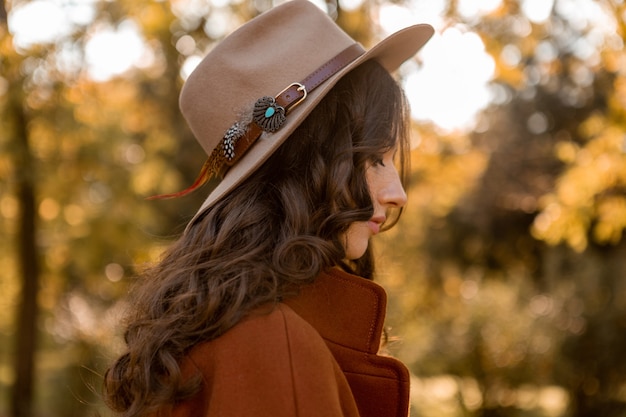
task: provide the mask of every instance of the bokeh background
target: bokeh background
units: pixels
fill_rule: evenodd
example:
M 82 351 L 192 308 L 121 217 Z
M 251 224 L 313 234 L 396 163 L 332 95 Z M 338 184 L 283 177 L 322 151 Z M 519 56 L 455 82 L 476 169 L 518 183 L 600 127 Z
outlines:
M 413 106 L 414 150 L 410 202 L 399 226 L 374 242 L 381 259 L 378 279 L 390 292 L 388 323 L 393 337 L 388 349 L 410 366 L 413 377 L 412 416 L 626 417 L 626 51 L 626 5 L 623 0 L 316 0 L 347 32 L 367 46 L 399 27 L 418 22 L 432 23 L 438 33 L 424 50 L 398 72 Z M 178 113 L 177 96 L 183 81 L 204 54 L 234 28 L 276 3 L 270 0 L 2 0 L 0 12 L 0 417 L 109 416 L 99 398 L 101 374 L 120 348 L 119 316 L 135 270 L 158 255 L 176 237 L 200 204 L 203 192 L 177 200 L 145 201 L 146 196 L 180 190 L 192 182 L 205 157 Z

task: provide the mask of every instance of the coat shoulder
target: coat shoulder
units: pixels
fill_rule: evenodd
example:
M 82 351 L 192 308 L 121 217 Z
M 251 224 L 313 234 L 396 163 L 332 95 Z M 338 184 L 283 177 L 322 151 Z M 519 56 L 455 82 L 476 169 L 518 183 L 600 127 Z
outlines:
M 189 356 L 192 361 L 201 369 L 209 362 L 219 359 L 234 363 L 240 363 L 250 361 L 257 363 L 264 360 L 270 360 L 274 366 L 287 361 L 296 357 L 307 355 L 332 357 L 331 353 L 317 331 L 289 307 L 283 304 L 279 304 L 270 308 L 262 308 L 255 311 L 217 339 L 199 344 L 193 348 Z
M 350 388 L 339 366 L 322 338 L 314 328 L 284 303 L 277 306 L 256 311 L 217 339 L 196 345 L 182 362 L 184 376 L 202 376 L 202 388 L 193 400 L 181 405 L 180 409 L 203 409 L 203 413 L 179 415 L 218 416 L 230 416 L 250 414 L 261 416 L 308 416 L 320 415 L 320 405 L 324 405 L 324 415 L 333 416 L 356 415 L 349 410 L 356 410 Z

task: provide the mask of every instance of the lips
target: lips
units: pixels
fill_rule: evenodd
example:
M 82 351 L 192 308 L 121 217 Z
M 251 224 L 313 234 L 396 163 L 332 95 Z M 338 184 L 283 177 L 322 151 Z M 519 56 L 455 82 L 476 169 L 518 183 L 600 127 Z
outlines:
M 368 226 L 372 232 L 374 234 L 378 234 L 380 231 L 381 226 L 384 222 L 386 220 L 385 216 L 373 216 L 368 222 Z

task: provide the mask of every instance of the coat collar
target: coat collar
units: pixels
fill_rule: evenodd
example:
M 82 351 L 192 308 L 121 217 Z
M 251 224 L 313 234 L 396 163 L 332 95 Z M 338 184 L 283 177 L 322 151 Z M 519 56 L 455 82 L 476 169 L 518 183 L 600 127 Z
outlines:
M 373 354 L 378 352 L 383 330 L 386 308 L 386 294 L 384 289 L 376 283 L 358 276 L 333 268 L 321 274 L 314 283 L 303 288 L 299 295 L 284 302 L 317 330 L 323 338 L 335 344 L 366 353 Z

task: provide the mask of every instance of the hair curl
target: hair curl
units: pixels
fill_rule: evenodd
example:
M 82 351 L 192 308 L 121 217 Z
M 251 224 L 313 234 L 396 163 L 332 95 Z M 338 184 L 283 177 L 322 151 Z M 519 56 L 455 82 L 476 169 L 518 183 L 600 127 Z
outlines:
M 140 416 L 193 394 L 200 381 L 182 381 L 179 362 L 188 350 L 199 342 L 215 339 L 232 327 L 251 310 L 264 304 L 275 303 L 295 293 L 302 285 L 313 282 L 321 271 L 336 265 L 371 280 L 375 268 L 370 249 L 358 260 L 345 262 L 342 236 L 353 222 L 368 220 L 373 214 L 373 206 L 365 178 L 366 167 L 388 150 L 397 146 L 401 178 L 406 179 L 408 157 L 408 107 L 403 92 L 387 71 L 374 61 L 368 61 L 344 76 L 280 148 L 248 179 L 207 211 L 165 254 L 163 260 L 144 272 L 134 290 L 125 335 L 127 351 L 106 371 L 104 385 L 105 400 L 111 408 L 126 417 Z M 399 213 L 386 227 L 392 226 L 399 217 Z

